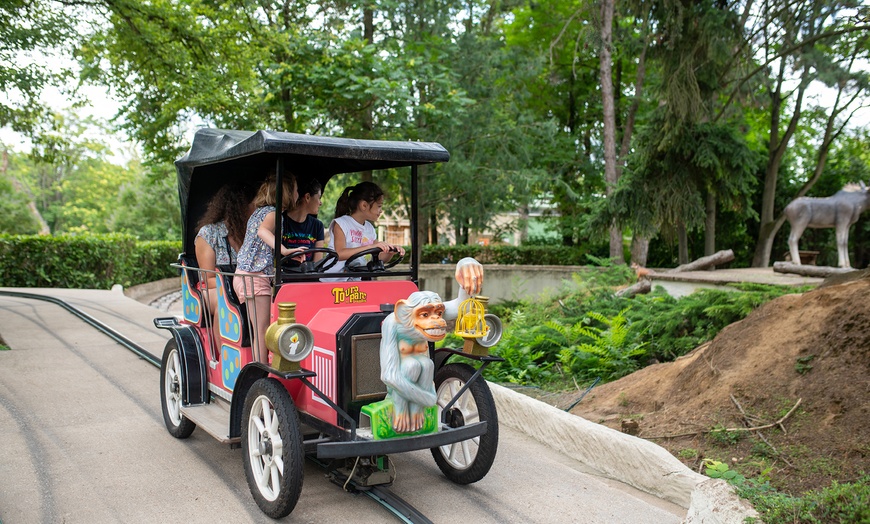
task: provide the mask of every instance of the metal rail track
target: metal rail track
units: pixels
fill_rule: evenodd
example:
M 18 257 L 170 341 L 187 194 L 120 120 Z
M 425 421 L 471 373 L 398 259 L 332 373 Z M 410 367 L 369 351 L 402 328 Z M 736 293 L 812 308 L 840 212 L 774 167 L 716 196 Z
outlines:
M 88 324 L 107 335 L 114 340 L 150 363 L 159 368 L 161 364 L 161 359 L 152 354 L 144 348 L 92 316 L 62 300 L 51 296 L 29 293 L 0 290 L 0 295 L 29 299 L 39 300 L 50 302 L 63 308 L 74 315 L 78 317 Z
M 155 367 L 160 368 L 161 364 L 161 359 L 157 357 L 130 339 L 119 333 L 106 324 L 63 300 L 53 297 L 39 294 L 0 290 L 0 296 L 6 296 L 50 302 L 61 307 L 101 332 L 105 334 Z M 360 486 L 351 480 L 349 484 L 355 491 L 360 492 L 381 505 L 402 522 L 409 524 L 432 524 L 432 521 L 387 488 L 379 486 L 369 487 Z M 316 459 L 310 459 L 324 469 L 328 469 L 327 464 Z

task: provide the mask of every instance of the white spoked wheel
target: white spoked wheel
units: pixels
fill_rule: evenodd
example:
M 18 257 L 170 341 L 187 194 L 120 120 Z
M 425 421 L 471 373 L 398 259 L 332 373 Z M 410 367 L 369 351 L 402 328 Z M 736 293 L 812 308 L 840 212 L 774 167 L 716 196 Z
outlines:
M 161 364 L 161 402 L 164 421 L 169 433 L 175 437 L 181 439 L 189 437 L 194 430 L 196 425 L 181 414 L 183 378 L 179 352 L 174 338 L 166 343 Z
M 242 434 L 242 447 L 245 453 L 245 471 L 251 493 L 263 512 L 273 518 L 281 518 L 291 513 L 300 496 L 303 479 L 303 462 L 304 458 L 302 436 L 297 412 L 292 399 L 282 384 L 276 380 L 265 378 L 254 383 L 246 397 L 243 418 L 247 425 Z
M 433 456 L 440 469 L 451 480 L 459 484 L 467 484 L 476 482 L 484 477 L 492 466 L 498 446 L 498 423 L 494 399 L 485 381 L 478 378 L 451 407 L 447 414 L 447 424 L 451 427 L 459 427 L 481 421 L 487 421 L 487 433 L 481 436 L 432 449 Z M 471 378 L 475 371 L 472 367 L 465 364 L 447 364 L 434 375 L 437 395 L 438 416 L 440 421 L 444 409 L 450 401 Z

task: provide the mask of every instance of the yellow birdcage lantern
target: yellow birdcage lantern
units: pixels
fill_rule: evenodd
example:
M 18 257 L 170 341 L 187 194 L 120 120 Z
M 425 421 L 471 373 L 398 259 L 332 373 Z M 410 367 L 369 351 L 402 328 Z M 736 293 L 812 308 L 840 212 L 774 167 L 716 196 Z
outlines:
M 481 356 L 489 356 L 489 348 L 500 340 L 502 332 L 502 325 L 497 316 L 486 313 L 486 308 L 489 298 L 483 296 L 466 298 L 459 306 L 454 333 L 464 339 L 463 352 L 474 355 Z
M 485 304 L 481 299 L 487 297 L 470 297 L 460 303 L 454 333 L 466 340 L 480 338 L 486 335 L 488 328 L 484 317 L 486 313 Z

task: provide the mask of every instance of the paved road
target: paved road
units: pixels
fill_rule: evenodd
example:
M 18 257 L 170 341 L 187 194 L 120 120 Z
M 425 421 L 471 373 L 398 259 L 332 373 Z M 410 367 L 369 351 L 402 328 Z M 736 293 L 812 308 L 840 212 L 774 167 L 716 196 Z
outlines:
M 200 430 L 184 441 L 173 439 L 163 427 L 159 396 L 159 370 L 55 304 L 0 295 L 0 336 L 11 349 L 0 353 L 0 504 L 2 524 L 38 522 L 225 522 L 268 522 L 251 498 L 244 476 L 241 452 L 221 445 Z M 581 464 L 518 432 L 502 426 L 498 456 L 489 475 L 475 486 L 455 486 L 443 477 L 427 451 L 392 456 L 399 476 L 391 489 L 436 523 L 463 522 L 492 523 L 679 523 L 686 510 L 617 483 L 582 473 Z M 151 319 L 163 313 L 111 291 L 42 290 L 82 309 L 159 356 L 168 336 L 151 325 Z M 307 464 L 302 497 L 287 522 L 399 522 L 383 508 L 366 497 L 348 494 L 329 482 L 315 464 Z

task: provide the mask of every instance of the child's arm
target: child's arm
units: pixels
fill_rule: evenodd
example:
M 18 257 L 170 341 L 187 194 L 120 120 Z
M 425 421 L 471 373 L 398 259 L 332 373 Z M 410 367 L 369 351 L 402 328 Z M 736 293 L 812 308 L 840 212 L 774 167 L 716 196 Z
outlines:
M 338 224 L 333 223 L 331 227 L 331 231 L 333 239 L 333 249 L 337 252 L 339 260 L 346 260 L 355 254 L 369 249 L 377 247 L 381 248 L 383 252 L 388 252 L 391 246 L 383 242 L 376 242 L 372 244 L 354 248 L 350 248 L 346 246 L 346 237 L 344 232 Z
M 324 255 L 324 253 L 316 253 L 312 255 L 312 260 L 315 261 L 319 261 Z M 318 240 L 313 247 L 316 249 L 321 248 L 323 248 L 325 244 L 324 240 Z
M 203 237 L 197 236 L 194 243 L 197 262 L 198 267 L 203 270 L 214 271 L 216 268 L 216 255 L 213 249 Z M 215 274 L 208 272 L 204 272 L 205 281 L 208 288 L 215 288 Z
M 274 250 L 276 239 L 274 234 L 275 224 L 275 212 L 271 212 L 266 215 L 258 228 L 257 235 L 269 247 Z M 282 256 L 286 256 L 306 250 L 303 248 L 288 248 L 280 244 L 280 252 Z

